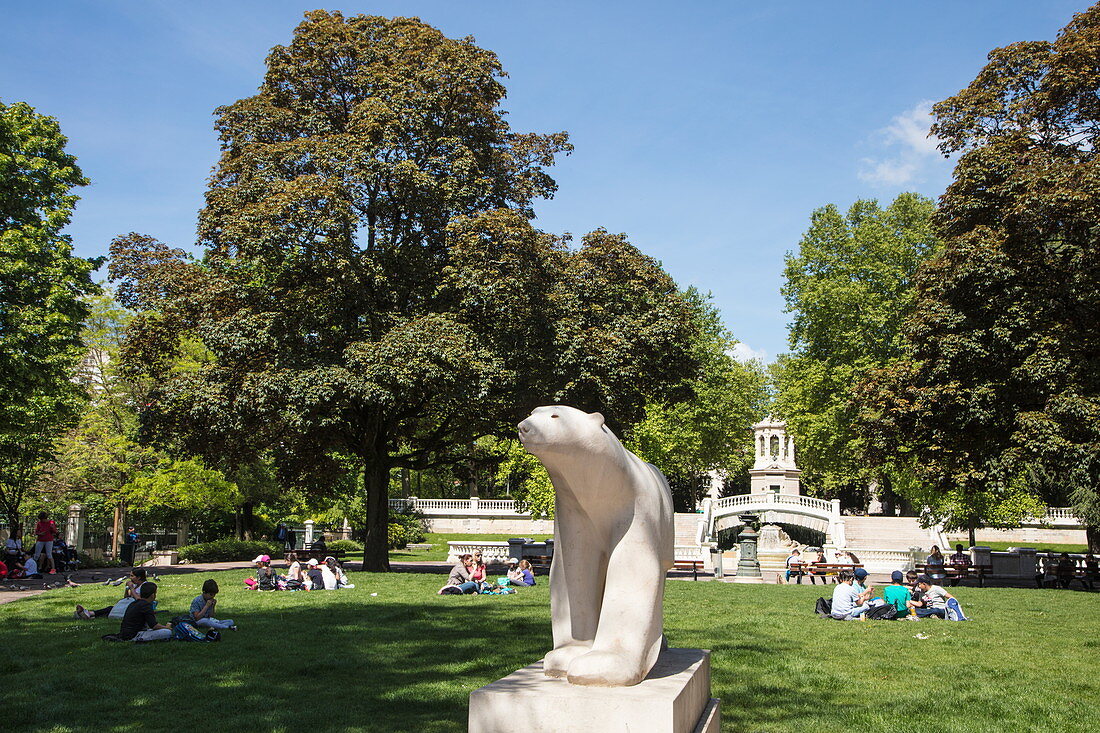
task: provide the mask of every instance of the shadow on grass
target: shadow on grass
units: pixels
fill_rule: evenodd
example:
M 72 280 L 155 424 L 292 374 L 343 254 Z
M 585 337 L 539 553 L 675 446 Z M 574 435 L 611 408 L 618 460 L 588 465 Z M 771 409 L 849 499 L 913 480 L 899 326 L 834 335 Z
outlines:
M 84 622 L 54 614 L 2 629 L 0 640 L 10 656 L 0 675 L 0 686 L 25 691 L 6 705 L 5 718 L 24 730 L 280 730 L 465 731 L 469 692 L 541 657 L 549 645 L 548 617 L 540 609 L 547 599 L 530 597 L 435 597 L 423 603 L 315 593 L 286 594 L 236 616 L 242 631 L 227 631 L 219 644 L 167 642 L 140 645 L 102 642 L 99 635 L 117 630 L 118 621 Z

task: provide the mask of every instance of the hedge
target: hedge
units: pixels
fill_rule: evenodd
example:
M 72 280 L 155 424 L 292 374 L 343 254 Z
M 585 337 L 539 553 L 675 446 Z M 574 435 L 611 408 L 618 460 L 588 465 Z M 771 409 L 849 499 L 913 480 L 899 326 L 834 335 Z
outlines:
M 273 557 L 281 557 L 283 553 L 281 546 L 277 543 L 269 541 L 248 541 L 232 539 L 222 539 L 214 541 L 184 546 L 179 548 L 179 560 L 191 563 L 218 562 L 245 560 L 251 560 L 262 554 L 267 554 Z

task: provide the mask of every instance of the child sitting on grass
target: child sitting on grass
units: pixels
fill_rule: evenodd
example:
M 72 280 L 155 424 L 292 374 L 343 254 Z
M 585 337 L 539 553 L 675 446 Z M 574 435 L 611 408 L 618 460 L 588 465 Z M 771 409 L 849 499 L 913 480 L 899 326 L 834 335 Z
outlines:
M 169 625 L 157 623 L 153 604 L 156 598 L 157 586 L 154 582 L 147 582 L 142 584 L 138 590 L 139 597 L 127 607 L 125 614 L 122 619 L 119 632 L 112 637 L 104 637 L 113 640 L 143 642 L 167 640 L 172 639 L 172 630 Z
M 193 600 L 190 607 L 190 616 L 196 626 L 212 628 L 237 630 L 234 620 L 220 620 L 212 617 L 217 603 L 216 596 L 220 590 L 215 580 L 207 579 L 202 586 L 202 593 Z

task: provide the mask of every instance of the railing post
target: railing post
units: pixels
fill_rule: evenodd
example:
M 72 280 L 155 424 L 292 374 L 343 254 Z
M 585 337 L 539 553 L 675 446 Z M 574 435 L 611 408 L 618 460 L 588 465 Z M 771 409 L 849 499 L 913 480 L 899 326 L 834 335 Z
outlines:
M 307 546 L 313 542 L 314 534 L 314 520 L 307 520 L 304 522 L 305 530 L 305 542 Z
M 841 503 L 839 499 L 832 499 L 831 502 L 831 513 L 836 517 L 841 517 Z
M 476 513 L 479 507 L 479 497 L 475 496 L 469 497 L 469 507 L 471 512 Z

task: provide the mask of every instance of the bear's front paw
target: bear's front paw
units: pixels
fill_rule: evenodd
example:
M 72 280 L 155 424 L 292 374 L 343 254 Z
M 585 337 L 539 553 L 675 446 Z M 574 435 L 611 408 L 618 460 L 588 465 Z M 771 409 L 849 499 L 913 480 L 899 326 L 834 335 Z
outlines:
M 544 661 L 544 675 L 551 677 L 566 677 L 572 660 L 590 651 L 590 645 L 579 643 L 573 643 L 556 648 L 546 654 Z
M 607 651 L 591 651 L 574 659 L 569 665 L 567 678 L 570 683 L 577 685 L 610 687 L 629 686 L 639 683 L 645 676 L 639 660 L 631 659 L 626 655 Z

